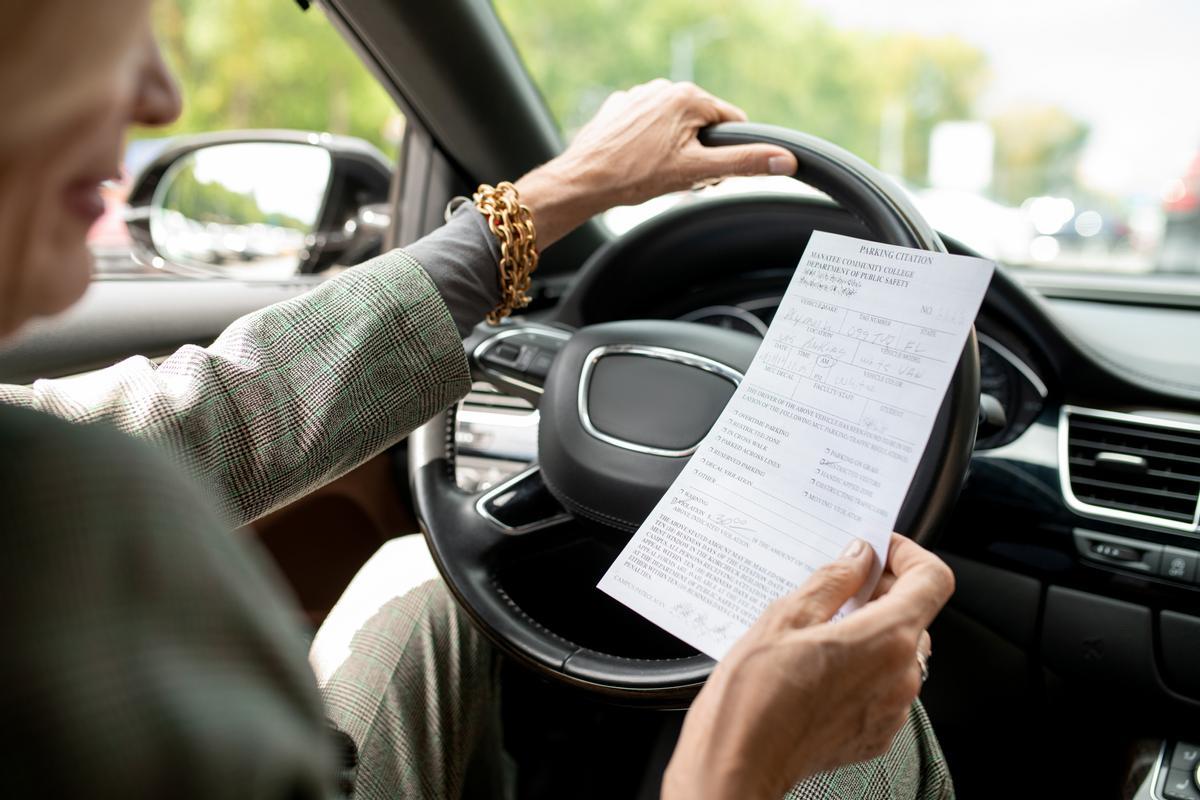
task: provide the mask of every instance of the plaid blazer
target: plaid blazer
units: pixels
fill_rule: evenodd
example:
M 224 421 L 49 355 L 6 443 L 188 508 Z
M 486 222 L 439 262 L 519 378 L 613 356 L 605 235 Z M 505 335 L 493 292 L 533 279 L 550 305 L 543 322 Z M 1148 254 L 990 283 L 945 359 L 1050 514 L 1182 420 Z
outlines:
M 13 796 L 230 798 L 253 797 L 327 798 L 347 794 L 352 773 L 325 723 L 322 703 L 306 659 L 307 640 L 272 566 L 243 538 L 228 535 L 228 524 L 243 524 L 311 490 L 381 451 L 468 391 L 469 375 L 462 343 L 450 313 L 422 266 L 404 251 L 394 251 L 336 277 L 300 297 L 236 320 L 210 347 L 186 346 L 158 365 L 140 356 L 88 375 L 0 388 L 0 563 L 6 566 L 2 592 L 7 612 L 0 621 L 0 717 L 11 735 L 0 753 L 0 769 Z M 170 461 L 181 463 L 202 483 L 186 480 Z
M 36 382 L 30 386 L 0 386 L 0 403 L 22 406 L 76 422 L 102 422 L 161 447 L 198 479 L 231 525 L 241 526 L 331 481 L 403 438 L 435 413 L 451 405 L 469 390 L 469 373 L 461 339 L 448 309 L 421 265 L 404 251 L 395 250 L 335 277 L 302 296 L 250 314 L 233 322 L 210 347 L 185 346 L 159 364 L 136 356 L 108 368 L 80 376 Z

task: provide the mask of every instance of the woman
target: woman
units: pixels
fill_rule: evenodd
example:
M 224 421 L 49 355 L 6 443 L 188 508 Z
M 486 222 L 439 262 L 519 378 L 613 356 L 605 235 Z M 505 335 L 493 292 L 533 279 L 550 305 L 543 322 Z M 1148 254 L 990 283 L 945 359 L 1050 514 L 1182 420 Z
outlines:
M 392 252 L 326 282 L 306 296 L 244 317 L 208 348 L 185 347 L 157 367 L 139 357 L 82 378 L 0 388 L 0 495 L 6 515 L 0 548 L 7 608 L 0 702 L 11 736 L 0 760 L 13 795 L 156 797 L 330 797 L 350 790 L 349 753 L 358 752 L 357 797 L 458 796 L 466 766 L 487 739 L 495 658 L 436 582 L 415 575 L 400 592 L 395 547 L 364 568 L 317 638 L 311 658 L 322 686 L 314 684 L 295 617 L 267 566 L 227 532 L 339 475 L 387 446 L 467 391 L 469 381 L 459 333 L 491 310 L 511 311 L 534 250 L 522 245 L 523 263 L 499 264 L 487 203 L 515 203 L 543 249 L 595 212 L 730 173 L 793 173 L 793 157 L 769 145 L 706 150 L 694 138 L 704 124 L 743 117 L 738 110 L 694 87 L 655 82 L 612 97 L 566 152 L 505 190 L 482 190 L 478 208 L 461 208 L 447 226 L 406 250 Z M 914 544 L 897 539 L 877 599 L 836 627 L 826 622 L 869 574 L 872 554 L 861 544 L 770 609 L 722 663 L 690 711 L 662 790 L 667 797 L 758 798 L 790 796 L 943 797 L 952 790 L 916 697 L 924 629 L 952 590 L 949 570 Z M 0 94 L 6 114 L 0 125 L 0 337 L 71 305 L 87 287 L 90 262 L 84 235 L 100 209 L 97 185 L 115 173 L 127 126 L 166 124 L 179 113 L 179 98 L 150 35 L 146 0 L 6 2 Z M 324 716 L 354 743 L 339 753 Z

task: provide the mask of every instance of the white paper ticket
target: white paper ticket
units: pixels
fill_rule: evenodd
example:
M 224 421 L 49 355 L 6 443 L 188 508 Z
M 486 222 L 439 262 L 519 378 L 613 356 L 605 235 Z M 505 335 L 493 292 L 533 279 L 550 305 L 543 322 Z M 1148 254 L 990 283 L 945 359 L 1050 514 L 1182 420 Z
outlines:
M 896 247 L 815 231 L 754 360 L 728 404 L 687 465 L 600 582 L 599 588 L 686 642 L 718 660 L 771 601 L 801 584 L 815 569 L 835 558 L 854 537 L 868 540 L 877 552 L 877 573 L 886 559 L 889 537 L 995 266 L 987 260 Z M 854 609 L 873 589 L 874 579 L 845 610 Z

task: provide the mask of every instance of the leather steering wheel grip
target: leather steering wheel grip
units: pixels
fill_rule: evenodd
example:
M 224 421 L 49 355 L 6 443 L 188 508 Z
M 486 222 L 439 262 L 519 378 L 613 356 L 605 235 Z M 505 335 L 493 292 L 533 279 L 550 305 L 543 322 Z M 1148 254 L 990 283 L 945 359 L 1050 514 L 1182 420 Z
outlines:
M 702 655 L 679 658 L 639 658 L 606 654 L 573 643 L 565 632 L 548 630 L 513 601 L 499 581 L 507 538 L 475 513 L 475 497 L 457 489 L 454 476 L 453 412 L 442 412 L 409 438 L 409 474 L 417 517 L 447 585 L 476 624 L 502 651 L 550 679 L 628 703 L 681 707 L 700 688 L 714 663 Z M 765 142 L 789 149 L 798 159 L 796 178 L 826 193 L 856 217 L 883 243 L 944 252 L 941 240 L 900 189 L 866 162 L 823 140 L 784 128 L 750 123 L 726 123 L 702 130 L 699 138 L 708 147 Z M 978 410 L 979 385 L 978 350 L 972 329 L 948 391 L 935 420 L 933 433 L 902 507 L 896 529 L 919 541 L 928 541 L 954 505 L 972 453 Z M 570 320 L 570 309 L 584 307 L 579 301 L 607 268 L 621 258 L 621 239 L 593 255 L 549 321 Z M 652 235 L 657 226 L 674 224 L 662 217 L 643 224 L 629 240 Z M 555 383 L 555 368 L 566 369 L 560 358 L 552 367 L 547 390 Z
M 755 123 L 723 123 L 702 129 L 697 138 L 706 146 L 721 146 L 762 143 L 779 146 L 792 152 L 797 159 L 798 169 L 792 177 L 824 192 L 842 207 L 854 215 L 884 243 L 939 252 L 947 251 L 940 238 L 899 187 L 864 160 L 831 143 L 813 136 L 778 126 Z

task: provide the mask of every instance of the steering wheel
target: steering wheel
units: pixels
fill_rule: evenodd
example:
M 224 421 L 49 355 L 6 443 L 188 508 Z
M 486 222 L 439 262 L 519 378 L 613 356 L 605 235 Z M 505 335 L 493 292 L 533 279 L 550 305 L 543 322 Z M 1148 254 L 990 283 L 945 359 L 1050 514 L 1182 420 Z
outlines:
M 472 619 L 502 651 L 551 680 L 583 688 L 625 702 L 671 707 L 685 704 L 703 684 L 715 663 L 601 593 L 594 585 L 681 470 L 723 408 L 754 355 L 760 340 L 747 334 L 688 322 L 649 320 L 606 322 L 573 330 L 553 317 L 543 322 L 514 321 L 494 328 L 480 327 L 465 344 L 474 376 L 535 405 L 540 415 L 537 464 L 482 494 L 463 492 L 455 480 L 454 410 L 442 412 L 409 438 L 410 479 L 418 519 L 445 582 Z M 825 192 L 864 224 L 882 243 L 944 252 L 944 245 L 899 189 L 862 160 L 823 140 L 780 127 L 730 122 L 701 131 L 701 142 L 710 146 L 767 142 L 793 151 L 799 164 L 795 178 Z M 899 517 L 897 530 L 919 541 L 927 540 L 954 504 L 969 462 L 978 418 L 979 378 L 977 345 L 972 329 Z M 573 307 L 602 274 L 604 248 L 585 265 L 560 309 Z M 557 558 L 555 569 L 539 568 L 539 558 Z

